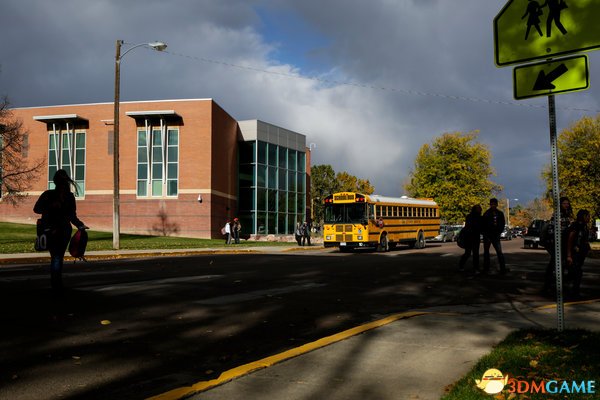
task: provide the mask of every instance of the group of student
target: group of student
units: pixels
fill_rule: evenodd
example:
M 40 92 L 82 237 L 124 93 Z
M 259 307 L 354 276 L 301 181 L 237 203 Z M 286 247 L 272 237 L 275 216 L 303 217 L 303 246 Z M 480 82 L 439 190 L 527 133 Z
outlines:
M 223 229 L 222 228 L 222 233 L 226 236 L 225 243 L 229 245 L 233 242 L 236 244 L 240 244 L 240 235 L 242 226 L 238 218 L 234 218 L 232 223 L 229 219 L 227 221 Z
M 505 217 L 503 212 L 498 209 L 498 201 L 495 197 L 489 200 L 489 209 L 482 214 L 482 207 L 478 204 L 473 206 L 470 213 L 466 216 L 466 222 L 461 234 L 464 239 L 464 247 L 465 251 L 459 262 L 459 270 L 464 272 L 464 267 L 469 257 L 472 255 L 473 271 L 475 274 L 488 273 L 490 266 L 490 248 L 492 245 L 495 249 L 501 274 L 505 274 L 510 271 L 506 266 L 505 259 L 502 249 L 500 237 L 505 227 Z M 484 250 L 484 256 L 483 269 L 481 270 L 479 266 L 479 251 L 481 240 L 481 235 L 483 236 Z
M 560 253 L 562 269 L 567 272 L 566 276 L 566 280 L 570 285 L 567 292 L 568 296 L 575 299 L 580 297 L 580 290 L 583 274 L 583 265 L 588 254 L 591 248 L 589 242 L 589 225 L 591 217 L 590 212 L 584 209 L 578 211 L 574 219 L 569 199 L 566 197 L 560 197 L 560 219 L 559 223 L 561 242 Z M 550 255 L 550 259 L 545 271 L 545 280 L 542 292 L 548 295 L 554 288 L 555 280 L 555 226 L 554 215 L 550 222 L 543 227 L 540 237 L 541 243 Z
M 505 226 L 505 218 L 503 212 L 498 210 L 498 200 L 493 197 L 490 201 L 490 207 L 482 216 L 482 209 L 480 205 L 474 205 L 466 218 L 466 222 L 463 230 L 465 250 L 459 261 L 459 270 L 463 271 L 468 258 L 472 255 L 473 269 L 474 274 L 488 273 L 490 266 L 490 247 L 493 246 L 496 251 L 501 275 L 509 272 L 501 246 L 500 236 Z M 590 212 L 583 209 L 579 211 L 574 219 L 569 199 L 565 197 L 560 197 L 560 219 L 559 223 L 561 240 L 560 253 L 563 269 L 567 271 L 566 279 L 570 284 L 568 291 L 569 298 L 576 298 L 580 297 L 580 290 L 583 273 L 583 264 L 590 250 L 589 233 Z M 554 218 L 542 228 L 541 243 L 551 256 L 545 272 L 545 280 L 542 292 L 547 293 L 551 291 L 555 282 L 555 263 Z M 479 266 L 479 260 L 480 236 L 483 236 L 484 250 L 483 270 Z
M 296 227 L 295 234 L 295 238 L 299 246 L 303 246 L 306 245 L 311 246 L 311 229 L 310 224 L 305 221 L 302 223 L 298 222 Z

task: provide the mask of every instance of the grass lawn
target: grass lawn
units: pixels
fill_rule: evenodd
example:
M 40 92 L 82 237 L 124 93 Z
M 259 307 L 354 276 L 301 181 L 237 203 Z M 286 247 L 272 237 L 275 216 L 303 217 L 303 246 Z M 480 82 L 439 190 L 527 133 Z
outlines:
M 204 239 L 140 235 L 120 234 L 120 248 L 128 250 L 159 249 L 169 249 L 206 248 L 225 247 L 224 239 Z M 0 254 L 21 253 L 34 252 L 34 244 L 36 232 L 36 227 L 33 225 L 0 222 Z M 112 232 L 103 232 L 88 230 L 89 239 L 86 251 L 103 250 L 112 250 Z M 294 243 L 274 242 L 265 242 L 241 240 L 240 245 L 234 245 L 243 247 L 254 246 L 291 245 Z
M 514 332 L 494 348 L 491 353 L 483 357 L 466 376 L 448 388 L 448 392 L 441 400 L 512 399 L 600 399 L 600 333 L 581 330 L 569 330 L 559 333 L 555 330 L 527 329 Z M 481 380 L 484 372 L 492 368 L 498 369 L 504 376 L 509 375 L 509 381 L 501 393 L 494 395 L 488 394 L 476 387 L 475 379 Z M 587 389 L 587 381 L 594 381 L 595 394 L 571 393 L 560 391 L 565 381 L 571 389 L 573 380 L 579 385 L 584 381 Z M 538 384 L 556 380 L 558 384 L 549 384 L 549 389 L 558 393 L 531 393 L 532 382 Z M 516 388 L 515 393 L 511 393 L 512 387 Z M 530 390 L 523 393 L 528 385 Z

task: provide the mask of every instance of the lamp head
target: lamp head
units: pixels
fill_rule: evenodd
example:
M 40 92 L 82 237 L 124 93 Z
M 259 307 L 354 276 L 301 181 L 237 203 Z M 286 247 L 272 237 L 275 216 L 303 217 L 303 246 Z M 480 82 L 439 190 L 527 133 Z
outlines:
M 157 42 L 152 42 L 147 44 L 155 50 L 160 51 L 166 50 L 165 49 L 167 48 L 167 44 L 163 42 Z

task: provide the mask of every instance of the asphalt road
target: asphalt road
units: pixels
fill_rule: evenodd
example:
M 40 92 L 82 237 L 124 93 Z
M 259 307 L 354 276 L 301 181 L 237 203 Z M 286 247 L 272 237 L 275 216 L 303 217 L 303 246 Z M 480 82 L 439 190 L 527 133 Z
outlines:
M 47 265 L 0 266 L 0 296 L 2 307 L 2 328 L 0 332 L 0 398 L 21 399 L 84 399 L 116 398 L 137 399 L 159 394 L 177 387 L 212 378 L 233 367 L 277 353 L 389 314 L 438 305 L 492 303 L 507 301 L 533 302 L 543 299 L 539 294 L 548 257 L 544 250 L 522 249 L 522 239 L 503 242 L 510 274 L 472 277 L 455 269 L 462 250 L 453 243 L 429 243 L 425 250 L 410 250 L 404 246 L 388 253 L 367 252 L 344 254 L 328 249 L 315 249 L 273 254 L 219 254 L 91 262 L 66 265 L 65 280 L 68 289 L 58 296 L 49 289 L 49 274 Z M 583 295 L 598 296 L 600 284 L 597 272 L 586 271 Z

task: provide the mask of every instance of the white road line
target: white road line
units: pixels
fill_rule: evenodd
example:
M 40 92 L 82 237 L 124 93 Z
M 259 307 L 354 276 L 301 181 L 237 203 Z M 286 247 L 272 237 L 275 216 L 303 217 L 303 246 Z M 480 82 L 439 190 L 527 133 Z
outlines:
M 121 290 L 131 291 L 152 290 L 159 286 L 167 286 L 180 283 L 191 283 L 199 281 L 204 281 L 216 279 L 223 277 L 223 275 L 204 275 L 200 276 L 190 276 L 173 278 L 169 278 L 136 282 L 132 282 L 116 284 L 113 284 L 109 286 L 102 286 L 91 290 L 98 292 L 103 292 Z
M 63 273 L 63 277 L 77 277 L 84 276 L 82 277 L 97 276 L 107 275 L 122 274 L 127 273 L 140 272 L 140 270 L 116 270 L 114 271 L 92 271 L 88 272 L 68 273 Z M 45 280 L 49 279 L 49 272 L 48 274 L 44 274 L 13 276 L 4 278 L 0 278 L 0 282 L 32 281 L 33 280 Z
M 268 297 L 276 295 L 306 290 L 318 287 L 326 286 L 325 284 L 311 283 L 307 283 L 302 285 L 288 286 L 279 288 L 255 291 L 231 295 L 215 297 L 201 300 L 195 302 L 196 304 L 211 305 L 224 305 L 247 301 Z

